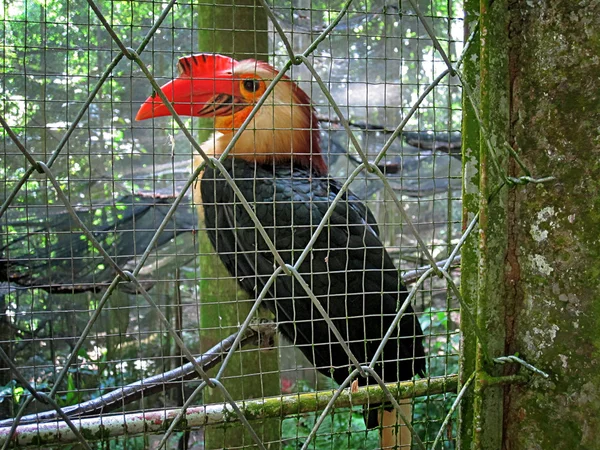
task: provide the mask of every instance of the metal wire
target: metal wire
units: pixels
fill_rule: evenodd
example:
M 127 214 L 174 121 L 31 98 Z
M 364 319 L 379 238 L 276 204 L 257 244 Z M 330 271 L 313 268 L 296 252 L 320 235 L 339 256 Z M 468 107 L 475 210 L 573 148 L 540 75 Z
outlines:
M 323 31 L 300 52 L 295 52 L 274 9 L 264 0 L 260 2 L 285 49 L 287 59 L 279 66 L 280 70 L 218 158 L 213 158 L 203 150 L 186 124 L 160 89 L 157 80 L 143 59 L 147 48 L 173 10 L 176 0 L 166 4 L 136 49 L 127 46 L 118 28 L 109 22 L 98 2 L 87 0 L 89 7 L 117 49 L 80 108 L 46 162 L 42 161 L 37 153 L 31 151 L 5 117 L 0 117 L 2 127 L 29 164 L 7 195 L 0 209 L 0 219 L 7 213 L 36 171 L 47 179 L 79 229 L 116 275 L 98 302 L 55 378 L 49 394 L 43 394 L 32 385 L 0 347 L 0 355 L 31 395 L 20 407 L 10 430 L 3 435 L 3 449 L 8 448 L 16 437 L 20 419 L 33 400 L 52 405 L 84 448 L 91 448 L 80 429 L 87 429 L 83 421 L 77 427 L 58 405 L 55 398 L 61 385 L 67 378 L 84 344 L 109 300 L 120 286 L 129 285 L 142 296 L 176 345 L 181 355 L 193 365 L 202 381 L 179 410 L 169 412 L 171 421 L 159 444 L 163 448 L 193 402 L 206 387 L 220 391 L 228 405 L 250 435 L 258 448 L 266 448 L 246 416 L 248 410 L 235 401 L 223 383 L 224 375 L 246 331 L 276 278 L 283 274 L 295 277 L 354 366 L 346 381 L 336 388 L 304 441 L 302 448 L 308 448 L 316 437 L 320 426 L 328 416 L 351 382 L 359 375 L 375 380 L 382 393 L 378 401 L 387 401 L 402 416 L 398 399 L 373 368 L 407 308 L 416 298 L 420 289 L 435 275 L 442 277 L 460 304 L 463 317 L 470 321 L 485 355 L 487 351 L 485 339 L 466 303 L 462 299 L 454 279 L 448 272 L 466 238 L 476 229 L 478 217 L 474 218 L 453 246 L 445 263 L 440 263 L 406 210 L 407 202 L 398 192 L 378 164 L 386 158 L 405 128 L 445 79 L 457 75 L 474 110 L 478 111 L 475 96 L 464 83 L 459 69 L 471 42 L 476 38 L 476 29 L 454 63 L 443 48 L 428 15 L 423 14 L 414 0 L 408 1 L 446 68 L 428 83 L 373 158 L 367 150 L 331 89 L 323 79 L 312 59 L 316 50 L 350 14 L 352 1 L 347 2 Z M 199 154 L 203 161 L 184 182 L 171 207 L 133 268 L 120 266 L 115 257 L 100 244 L 93 229 L 80 218 L 54 165 L 69 148 L 69 142 L 100 92 L 124 57 L 136 65 L 170 112 L 189 145 Z M 144 286 L 141 274 L 155 248 L 156 242 L 202 172 L 208 166 L 218 169 L 237 196 L 237 200 L 249 215 L 276 262 L 276 266 L 246 317 L 241 317 L 239 331 L 216 376 L 211 378 L 198 363 L 179 333 Z M 306 69 L 344 130 L 360 162 L 355 169 L 347 171 L 344 183 L 313 233 L 307 246 L 292 265 L 286 264 L 252 207 L 222 164 L 278 84 L 295 65 Z M 351 185 L 364 171 L 374 174 L 380 181 L 416 242 L 419 253 L 430 266 L 418 273 L 419 279 L 412 287 L 406 300 L 399 309 L 369 365 L 361 364 L 345 341 L 342 334 L 312 290 L 299 268 L 312 252 L 312 247 L 328 224 L 336 206 L 347 194 Z M 441 425 L 431 449 L 439 443 L 444 429 L 473 379 L 472 375 L 463 386 Z M 502 174 L 506 184 L 545 182 L 550 178 L 535 179 L 519 161 L 527 176 L 514 179 Z M 496 363 L 516 362 L 544 377 L 544 372 L 513 356 L 493 359 Z M 498 171 L 502 172 L 496 160 L 497 151 L 477 115 L 486 144 Z M 427 447 L 406 417 L 402 417 L 413 436 L 413 441 L 421 450 Z M 455 375 L 447 377 L 455 381 Z

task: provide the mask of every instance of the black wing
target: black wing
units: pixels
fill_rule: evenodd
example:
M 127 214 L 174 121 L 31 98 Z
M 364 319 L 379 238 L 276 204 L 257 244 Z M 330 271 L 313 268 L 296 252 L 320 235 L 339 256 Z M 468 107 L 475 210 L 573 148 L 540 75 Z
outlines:
M 369 363 L 407 294 L 397 270 L 379 238 L 375 221 L 367 206 L 348 192 L 335 207 L 333 213 L 299 269 L 303 277 L 327 312 L 361 364 Z M 294 264 L 307 246 L 313 234 L 342 186 L 328 178 L 316 177 L 306 170 L 253 165 L 242 160 L 228 159 L 224 165 L 250 204 L 286 264 Z M 210 168 L 204 172 L 201 187 L 207 228 L 211 241 L 230 273 L 238 279 L 243 289 L 256 295 L 263 289 L 278 264 L 244 208 L 220 173 Z M 292 276 L 280 275 L 269 289 L 265 305 L 275 313 L 279 328 L 307 357 L 321 372 L 341 383 L 354 367 L 326 323 L 300 284 Z M 416 373 L 423 374 L 425 366 L 421 327 L 409 306 L 379 359 L 375 368 L 386 382 L 409 379 Z

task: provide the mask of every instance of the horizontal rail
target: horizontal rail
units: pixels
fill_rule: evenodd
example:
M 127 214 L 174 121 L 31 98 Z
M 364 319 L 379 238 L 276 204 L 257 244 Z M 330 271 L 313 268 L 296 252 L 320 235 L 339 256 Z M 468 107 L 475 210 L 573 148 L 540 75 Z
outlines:
M 81 419 L 72 418 L 73 422 L 88 441 L 98 440 L 125 435 L 129 436 L 164 432 L 172 421 L 180 412 L 179 408 L 172 409 L 111 415 Z M 248 420 L 275 418 L 324 410 L 336 391 L 336 389 L 235 402 L 237 406 Z M 30 445 L 52 445 L 78 442 L 77 437 L 64 421 L 57 421 L 45 423 L 18 426 L 11 440 L 20 447 Z M 385 385 L 396 399 L 401 399 L 445 393 L 456 393 L 458 385 L 458 375 L 399 383 L 392 383 Z M 230 404 L 210 404 L 188 408 L 181 423 L 186 425 L 178 428 L 185 429 L 235 422 L 240 420 Z M 335 408 L 339 408 L 371 404 L 376 405 L 386 400 L 386 395 L 380 386 L 363 387 L 352 393 L 350 389 L 345 389 L 334 403 Z M 9 436 L 10 428 L 0 428 L 0 445 L 5 444 Z
M 103 395 L 76 405 L 63 407 L 62 412 L 72 419 L 83 416 L 90 416 L 96 414 L 106 414 L 122 407 L 142 397 L 147 397 L 156 393 L 179 386 L 182 380 L 198 379 L 198 374 L 194 365 L 190 362 L 176 368 L 115 389 Z M 239 339 L 240 347 L 269 341 L 276 332 L 276 325 L 272 322 L 264 321 L 259 323 L 252 323 L 242 332 L 236 332 L 229 336 L 195 359 L 195 363 L 200 366 L 203 371 L 208 371 L 223 361 L 230 350 L 235 340 Z M 56 420 L 59 416 L 56 410 L 49 411 L 23 416 L 18 423 L 23 425 L 45 421 Z M 0 420 L 0 428 L 13 426 L 13 419 Z

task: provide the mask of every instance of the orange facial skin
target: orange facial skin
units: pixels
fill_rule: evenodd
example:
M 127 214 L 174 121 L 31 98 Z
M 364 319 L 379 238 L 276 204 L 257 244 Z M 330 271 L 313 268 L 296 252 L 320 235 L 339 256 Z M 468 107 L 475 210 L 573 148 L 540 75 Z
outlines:
M 253 108 L 266 91 L 278 72 L 265 62 L 253 60 L 238 61 L 219 54 L 198 54 L 181 58 L 178 63 L 179 74 L 177 78 L 161 87 L 162 92 L 178 115 L 198 117 L 214 117 L 216 133 L 202 145 L 203 151 L 212 156 L 219 156 L 229 146 L 234 134 L 248 118 Z M 260 163 L 284 163 L 293 160 L 295 164 L 311 168 L 317 175 L 326 175 L 327 167 L 320 151 L 320 145 L 318 121 L 307 94 L 289 78 L 284 75 L 269 94 L 242 134 L 230 150 L 231 155 Z M 146 100 L 137 113 L 136 121 L 171 115 L 170 111 L 158 95 L 152 95 Z

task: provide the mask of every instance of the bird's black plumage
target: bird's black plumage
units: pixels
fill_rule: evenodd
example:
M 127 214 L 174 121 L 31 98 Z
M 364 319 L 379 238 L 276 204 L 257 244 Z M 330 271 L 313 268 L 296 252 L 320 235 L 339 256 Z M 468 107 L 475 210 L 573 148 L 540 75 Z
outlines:
M 335 207 L 333 213 L 313 246 L 311 252 L 301 265 L 299 271 L 330 316 L 351 350 L 361 364 L 369 363 L 407 294 L 400 280 L 398 271 L 380 240 L 375 219 L 367 207 L 349 191 Z M 254 164 L 241 159 L 227 158 L 223 164 L 251 206 L 285 262 L 293 265 L 307 246 L 315 230 L 341 188 L 339 183 L 330 178 L 317 176 L 308 169 Z M 230 273 L 237 278 L 243 289 L 257 296 L 277 266 L 277 262 L 235 193 L 218 170 L 207 168 L 202 178 L 201 189 L 206 225 L 211 242 Z M 342 383 L 354 367 L 326 323 L 301 286 L 293 277 L 281 274 L 269 289 L 265 304 L 276 316 L 279 330 L 299 348 L 320 372 Z M 375 368 L 385 382 L 410 379 L 415 374 L 424 374 L 425 364 L 421 328 L 410 305 L 387 344 Z M 360 385 L 368 382 L 359 378 Z

